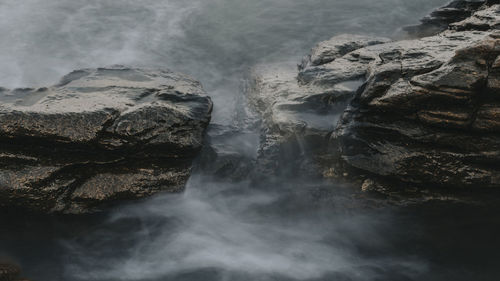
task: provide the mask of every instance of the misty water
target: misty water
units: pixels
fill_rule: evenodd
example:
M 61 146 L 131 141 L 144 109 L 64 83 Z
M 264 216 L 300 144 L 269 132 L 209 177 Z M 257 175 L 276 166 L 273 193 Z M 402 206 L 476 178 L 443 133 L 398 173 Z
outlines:
M 272 183 L 258 184 L 249 180 L 216 179 L 198 168 L 183 194 L 168 194 L 114 208 L 98 215 L 86 217 L 34 217 L 29 215 L 1 214 L 0 257 L 8 257 L 22 266 L 27 277 L 40 281 L 75 280 L 218 280 L 497 280 L 493 276 L 499 276 L 499 221 L 491 215 L 495 209 L 438 203 L 408 207 L 366 207 L 364 199 L 353 198 L 347 188 L 309 179 L 274 179 Z M 296 63 L 316 43 L 342 33 L 370 34 L 393 37 L 398 35 L 402 26 L 414 24 L 435 7 L 443 5 L 447 0 L 147 0 L 140 1 L 123 0 L 0 0 L 0 85 L 9 88 L 54 85 L 61 76 L 75 69 L 116 64 L 167 68 L 189 74 L 201 81 L 215 103 L 212 125 L 242 126 L 249 118 L 243 94 L 249 70 L 257 64 L 283 61 Z M 249 157 L 255 157 L 259 136 L 251 132 L 236 138 L 219 140 L 222 147 L 236 148 Z

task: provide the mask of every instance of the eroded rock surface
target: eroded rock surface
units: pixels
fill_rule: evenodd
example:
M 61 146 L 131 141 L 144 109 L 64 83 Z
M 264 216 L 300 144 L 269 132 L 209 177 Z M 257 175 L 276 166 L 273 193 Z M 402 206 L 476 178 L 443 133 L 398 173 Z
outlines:
M 389 42 L 390 40 L 387 38 L 368 36 L 348 34 L 340 34 L 342 35 L 335 36 L 328 40 L 319 43 L 311 50 L 310 54 L 305 57 L 304 58 L 301 65 L 299 65 L 299 69 L 303 69 L 309 66 L 317 66 L 326 64 L 355 50 L 368 46 Z
M 421 37 L 434 35 L 449 28 L 450 24 L 461 21 L 469 17 L 484 5 L 500 4 L 500 0 L 453 0 L 447 5 L 434 10 L 430 15 L 422 19 L 420 24 L 415 26 L 405 27 L 404 30 L 414 37 Z
M 21 278 L 21 271 L 20 267 L 11 263 L 3 262 L 0 261 L 0 281 L 28 281 L 27 279 Z
M 191 163 L 201 147 L 205 130 L 209 122 L 212 104 L 199 83 L 188 76 L 165 70 L 134 69 L 119 66 L 107 68 L 77 70 L 65 76 L 58 85 L 46 88 L 30 89 L 0 90 L 0 205 L 6 207 L 19 207 L 41 212 L 53 212 L 76 213 L 88 212 L 119 199 L 141 198 L 161 191 L 181 191 L 190 173 Z
M 386 38 L 340 35 L 319 44 L 304 59 L 298 70 L 296 65 L 291 63 L 281 63 L 257 66 L 253 71 L 252 80 L 252 86 L 249 92 L 249 101 L 263 119 L 261 142 L 257 163 L 257 167 L 259 174 L 273 175 L 278 174 L 294 174 L 306 171 L 312 175 L 318 175 L 322 173 L 319 163 L 328 162 L 331 155 L 325 152 L 328 148 L 328 139 L 335 126 L 340 114 L 361 84 L 371 58 L 359 57 L 343 57 L 348 53 L 366 46 L 371 46 L 390 41 Z
M 446 31 L 438 35 L 417 40 L 403 41 L 381 47 L 395 55 L 388 59 L 381 59 L 373 63 L 367 81 L 345 113 L 333 139 L 339 141 L 343 159 L 352 166 L 377 175 L 393 178 L 406 182 L 438 186 L 461 187 L 500 187 L 500 143 L 499 110 L 500 104 L 498 83 L 499 75 L 500 35 L 493 24 L 489 29 L 481 27 L 479 31 L 472 28 L 463 28 L 469 31 Z M 471 19 L 479 18 L 486 13 L 492 17 L 488 22 L 495 23 L 500 17 L 499 4 L 477 12 Z
M 256 149 L 259 143 L 259 133 L 252 128 L 215 124 L 211 124 L 207 133 L 206 141 L 202 151 L 201 156 L 196 164 L 197 172 L 212 176 L 218 179 L 230 179 L 236 181 L 247 179 L 255 167 L 255 161 L 257 152 Z
M 495 9 L 488 9 L 484 8 L 486 9 L 481 9 L 476 12 L 471 16 L 462 21 L 452 23 L 449 27 L 450 29 L 459 31 L 472 30 L 482 30 L 484 31 L 492 29 L 498 29 L 500 26 L 499 18 Z
M 465 16 L 454 16 L 442 21 L 449 29 L 433 36 L 392 42 L 383 38 L 371 38 L 343 35 L 317 45 L 301 64 L 298 71 L 289 65 L 265 66 L 255 70 L 250 100 L 263 117 L 264 122 L 258 166 L 267 171 L 279 171 L 292 164 L 295 173 L 311 172 L 329 177 L 342 177 L 354 171 L 361 174 L 363 179 L 376 177 L 419 185 L 449 187 L 500 187 L 500 81 L 500 34 L 497 30 L 500 17 L 500 6 L 484 1 L 466 1 L 466 6 L 455 6 L 456 10 L 466 8 Z M 457 13 L 441 10 L 432 16 Z

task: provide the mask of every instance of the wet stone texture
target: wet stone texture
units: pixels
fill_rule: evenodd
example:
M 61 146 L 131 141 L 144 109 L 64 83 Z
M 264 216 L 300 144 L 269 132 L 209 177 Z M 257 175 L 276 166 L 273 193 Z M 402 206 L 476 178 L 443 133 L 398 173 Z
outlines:
M 136 69 L 117 66 L 106 68 L 77 70 L 65 76 L 57 86 L 37 89 L 0 90 L 0 206 L 17 208 L 46 213 L 82 213 L 91 212 L 117 200 L 140 198 L 162 191 L 174 192 L 182 190 L 189 176 L 192 161 L 201 148 L 205 130 L 209 123 L 212 104 L 199 83 L 187 76 L 166 70 Z
M 453 29 L 431 37 L 388 44 L 381 47 L 380 58 L 373 62 L 366 82 L 344 114 L 332 140 L 340 144 L 342 158 L 352 166 L 376 175 L 392 178 L 405 182 L 435 186 L 454 187 L 500 187 L 500 116 L 499 75 L 500 37 L 495 24 L 500 17 L 499 4 L 481 9 L 470 18 L 452 25 Z M 469 24 L 488 14 L 490 27 L 476 30 Z
M 299 66 L 298 70 L 289 64 L 264 65 L 255 69 L 249 100 L 264 121 L 257 167 L 270 175 L 291 168 L 291 174 L 311 173 L 328 177 L 343 177 L 353 172 L 362 174 L 361 181 L 366 191 L 377 184 L 365 178 L 376 178 L 418 185 L 448 187 L 500 187 L 500 35 L 499 31 L 500 7 L 491 1 L 454 1 L 449 7 L 436 10 L 432 17 L 441 17 L 440 24 L 446 24 L 446 30 L 432 36 L 398 41 L 360 36 L 340 35 L 317 45 Z M 466 8 L 465 16 L 451 16 L 444 20 L 445 15 L 452 14 Z
M 0 281 L 28 281 L 27 279 L 21 278 L 21 270 L 18 266 L 11 263 L 4 262 L 0 261 Z
M 342 57 L 362 47 L 384 43 L 390 40 L 385 38 L 349 35 L 340 35 L 320 43 L 312 49 L 310 54 L 305 57 L 299 67 L 292 63 L 280 63 L 256 66 L 253 70 L 251 86 L 248 95 L 250 103 L 262 118 L 263 122 L 260 148 L 257 160 L 257 173 L 267 175 L 286 174 L 295 175 L 299 174 L 319 175 L 323 172 L 317 163 L 328 162 L 331 157 L 327 152 L 329 136 L 334 129 L 342 111 L 353 96 L 356 90 L 362 83 L 370 60 L 363 57 L 353 58 L 349 60 Z
M 449 28 L 451 24 L 468 18 L 479 9 L 485 5 L 500 4 L 500 0 L 454 0 L 445 6 L 435 10 L 428 16 L 422 19 L 420 24 L 415 26 L 405 27 L 405 30 L 410 36 L 419 37 L 434 35 Z

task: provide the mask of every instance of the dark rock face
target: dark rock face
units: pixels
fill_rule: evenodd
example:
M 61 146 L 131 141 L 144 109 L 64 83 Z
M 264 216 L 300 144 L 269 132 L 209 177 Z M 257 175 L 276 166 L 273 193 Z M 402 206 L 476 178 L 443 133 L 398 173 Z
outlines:
M 284 63 L 257 66 L 253 71 L 251 88 L 249 92 L 249 102 L 263 119 L 260 149 L 258 154 L 256 166 L 258 174 L 271 175 L 281 174 L 294 175 L 322 175 L 321 163 L 330 162 L 331 155 L 325 152 L 328 148 L 328 140 L 340 116 L 340 112 L 345 108 L 349 100 L 354 96 L 356 89 L 360 86 L 365 75 L 371 58 L 360 56 L 344 56 L 356 50 L 389 41 L 385 38 L 360 36 L 338 35 L 327 41 L 319 43 L 303 61 L 298 70 L 294 64 Z
M 286 64 L 262 66 L 254 71 L 253 84 L 249 97 L 250 102 L 263 118 L 263 130 L 257 167 L 271 174 L 292 168 L 289 174 L 312 174 L 341 178 L 353 173 L 358 174 L 364 189 L 369 190 L 380 179 L 385 182 L 404 182 L 414 185 L 457 187 L 500 187 L 500 82 L 500 34 L 496 30 L 499 26 L 500 6 L 484 1 L 455 1 L 447 8 L 462 9 L 460 13 L 446 19 L 445 15 L 454 13 L 442 9 L 433 14 L 449 29 L 433 36 L 392 42 L 383 38 L 342 35 L 317 45 L 300 65 L 298 71 Z
M 259 138 L 259 134 L 250 128 L 243 128 L 234 126 L 211 124 L 207 133 L 206 141 L 199 159 L 196 166 L 203 174 L 212 176 L 217 179 L 230 179 L 235 181 L 246 180 L 254 168 L 255 160 L 257 152 L 255 148 L 258 146 Z
M 75 71 L 64 77 L 58 85 L 49 88 L 33 89 L 0 90 L 0 205 L 6 207 L 19 207 L 41 212 L 83 213 L 92 211 L 107 203 L 120 199 L 139 198 L 163 191 L 178 191 L 182 189 L 190 173 L 191 163 L 201 147 L 205 130 L 209 122 L 212 104 L 199 83 L 184 75 L 162 70 L 132 69 L 118 66 L 109 68 L 87 69 Z
M 326 41 L 321 42 L 314 47 L 309 54 L 303 60 L 301 65 L 298 66 L 301 71 L 309 66 L 317 66 L 326 64 L 331 62 L 338 58 L 358 49 L 368 46 L 389 42 L 390 40 L 386 38 L 347 34 L 343 34 L 334 37 Z
M 496 0 L 454 0 L 445 6 L 435 10 L 428 16 L 422 19 L 420 25 L 412 26 L 403 28 L 411 35 L 417 37 L 429 36 L 434 35 L 448 28 L 451 23 L 461 21 L 471 16 L 471 14 L 478 10 L 481 6 L 486 5 L 500 4 L 500 1 Z
M 20 277 L 21 273 L 21 269 L 17 266 L 13 264 L 4 262 L 0 262 L 0 281 L 19 281 L 26 280 L 21 278 Z
M 449 27 L 452 30 L 460 31 L 473 30 L 480 30 L 484 31 L 492 29 L 498 29 L 500 26 L 500 24 L 497 13 L 495 9 L 486 9 L 486 8 L 477 11 L 471 16 L 462 21 L 452 23 Z
M 470 18 L 452 25 L 454 30 L 444 32 L 432 37 L 379 45 L 380 58 L 372 62 L 366 82 L 358 92 L 354 100 L 345 112 L 332 140 L 339 143 L 343 159 L 352 166 L 376 175 L 392 178 L 405 182 L 435 186 L 464 187 L 500 187 L 500 103 L 499 88 L 500 34 L 494 30 L 500 17 L 500 5 L 495 5 L 478 12 Z M 480 19 L 489 25 L 476 24 Z M 482 26 L 475 31 L 474 26 Z

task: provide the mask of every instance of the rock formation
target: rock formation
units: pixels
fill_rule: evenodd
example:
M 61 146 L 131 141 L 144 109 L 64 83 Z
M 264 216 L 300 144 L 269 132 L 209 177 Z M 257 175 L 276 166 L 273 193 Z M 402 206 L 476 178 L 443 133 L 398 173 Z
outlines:
M 493 1 L 454 1 L 451 5 L 432 14 L 435 19 L 419 29 L 424 32 L 431 24 L 439 29 L 446 25 L 449 29 L 432 36 L 391 42 L 387 39 L 342 35 L 320 44 L 302 61 L 298 71 L 289 66 L 265 66 L 255 71 L 253 87 L 249 94 L 251 102 L 264 119 L 263 139 L 259 158 L 264 171 L 276 172 L 291 164 L 286 158 L 297 148 L 303 157 L 296 162 L 306 163 L 311 172 L 329 177 L 342 175 L 352 171 L 369 176 L 431 186 L 472 187 L 500 187 L 500 90 L 500 34 L 496 31 L 500 17 L 500 5 L 492 5 Z M 337 117 L 338 112 L 344 112 L 341 118 Z
M 17 266 L 11 263 L 4 262 L 0 262 L 0 281 L 28 281 L 28 280 L 21 278 L 21 269 Z
M 258 173 L 267 175 L 304 173 L 306 170 L 308 175 L 316 175 L 322 173 L 323 166 L 331 162 L 331 155 L 326 152 L 329 146 L 328 140 L 342 111 L 353 96 L 356 90 L 362 83 L 370 61 L 363 57 L 341 58 L 347 54 L 367 46 L 372 46 L 390 41 L 389 39 L 365 36 L 340 35 L 318 44 L 302 62 L 299 66 L 299 72 L 296 65 L 288 63 L 280 63 L 269 65 L 262 65 L 255 68 L 252 75 L 252 86 L 249 92 L 249 100 L 251 105 L 259 113 L 263 120 L 261 143 L 257 163 Z
M 500 33 L 481 26 L 480 31 L 472 30 L 477 18 L 485 14 L 500 18 L 499 5 L 478 12 L 473 17 L 452 25 L 454 30 L 442 32 L 438 35 L 417 40 L 403 41 L 382 46 L 383 52 L 378 52 L 381 57 L 373 62 L 366 82 L 344 114 L 334 137 L 339 142 L 343 159 L 352 166 L 374 174 L 396 178 L 401 181 L 428 185 L 458 187 L 500 187 L 500 120 L 499 77 Z M 490 19 L 493 26 L 497 19 Z
M 423 18 L 420 24 L 415 26 L 405 27 L 404 30 L 409 33 L 409 35 L 416 37 L 420 37 L 434 35 L 448 28 L 451 23 L 457 22 L 465 19 L 469 17 L 483 5 L 486 4 L 499 4 L 500 1 L 496 0 L 455 0 L 446 5 L 435 10 L 428 16 Z
M 35 89 L 0 90 L 0 206 L 21 208 L 39 212 L 85 213 L 93 211 L 118 199 L 140 198 L 162 191 L 181 191 L 189 177 L 192 161 L 201 148 L 205 130 L 209 123 L 212 104 L 199 83 L 188 76 L 165 70 L 134 69 L 117 66 L 108 68 L 86 69 L 75 71 L 64 77 L 59 84 L 52 87 Z
M 231 180 L 235 181 L 246 180 L 255 167 L 256 149 L 259 143 L 259 134 L 252 128 L 246 128 L 246 126 L 234 126 L 215 124 L 211 124 L 207 132 L 206 141 L 200 156 L 195 166 L 197 172 L 212 176 L 219 179 Z

